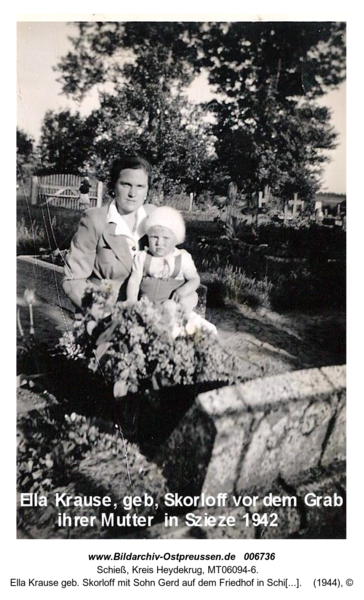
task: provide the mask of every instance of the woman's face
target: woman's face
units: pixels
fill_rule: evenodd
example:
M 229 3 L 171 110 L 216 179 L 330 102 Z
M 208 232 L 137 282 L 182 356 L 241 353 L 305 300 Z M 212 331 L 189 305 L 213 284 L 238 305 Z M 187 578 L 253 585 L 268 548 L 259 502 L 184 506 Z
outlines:
M 148 190 L 148 174 L 142 169 L 125 169 L 120 172 L 120 174 L 115 186 L 115 198 L 118 210 L 122 214 L 130 214 L 137 210 L 145 201 Z

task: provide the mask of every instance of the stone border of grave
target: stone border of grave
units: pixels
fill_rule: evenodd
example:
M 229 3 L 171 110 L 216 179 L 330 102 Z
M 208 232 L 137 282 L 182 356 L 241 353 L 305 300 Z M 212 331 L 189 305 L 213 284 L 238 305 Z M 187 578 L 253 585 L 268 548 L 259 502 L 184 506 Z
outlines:
M 45 261 L 36 256 L 23 255 L 17 257 L 17 275 L 24 277 L 25 280 L 28 281 L 27 286 L 35 289 L 37 296 L 45 300 L 50 304 L 74 312 L 74 307 L 72 303 L 65 294 L 62 287 L 62 280 L 64 275 L 63 268 Z
M 345 505 L 346 453 L 346 365 L 296 371 L 259 379 L 201 394 L 154 459 L 167 478 L 169 487 L 175 494 L 200 497 L 199 509 L 184 509 L 199 516 L 232 515 L 236 520 L 236 526 L 224 530 L 223 537 L 240 538 L 273 537 L 277 538 L 294 537 L 344 537 L 346 528 Z M 154 525 L 142 537 L 187 538 L 196 537 L 207 538 L 222 537 L 218 527 L 190 527 L 181 525 L 167 529 L 162 525 Z M 204 501 L 208 497 L 216 498 L 220 496 L 250 496 L 257 494 L 260 500 L 254 509 L 244 507 L 208 508 Z M 263 529 L 245 525 L 244 514 L 255 512 L 270 512 L 279 513 L 279 525 L 277 529 L 267 527 Z M 296 499 L 296 504 L 266 510 L 261 499 L 269 493 L 282 499 L 288 496 Z M 341 506 L 306 505 L 304 499 L 309 493 L 311 497 L 328 495 L 332 500 L 336 496 L 342 498 Z
M 301 472 L 318 467 L 326 467 L 337 461 L 345 461 L 346 453 L 346 365 L 289 372 L 279 375 L 252 380 L 239 385 L 220 388 L 200 395 L 155 458 L 163 468 L 172 489 L 181 494 L 191 493 L 191 482 L 197 483 L 203 481 L 202 486 L 194 485 L 193 493 L 217 494 L 239 492 L 270 486 L 278 478 L 285 481 L 287 485 Z M 186 489 L 183 481 L 188 481 Z

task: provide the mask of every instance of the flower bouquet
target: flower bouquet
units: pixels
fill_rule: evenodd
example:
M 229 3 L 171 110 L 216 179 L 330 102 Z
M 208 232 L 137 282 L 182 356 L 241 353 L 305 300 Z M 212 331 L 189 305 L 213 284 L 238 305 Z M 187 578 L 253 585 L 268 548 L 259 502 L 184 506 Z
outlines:
M 238 379 L 238 370 L 235 357 L 229 354 L 220 344 L 215 334 L 203 329 L 195 329 L 188 324 L 182 313 L 178 311 L 174 314 L 161 312 L 145 297 L 133 305 L 124 302 L 115 302 L 115 294 L 111 285 L 104 284 L 97 289 L 87 289 L 84 299 L 84 314 L 75 322 L 73 330 L 64 334 L 59 342 L 61 350 L 69 359 L 81 361 L 95 373 L 100 375 L 107 384 L 112 386 L 114 397 L 119 400 L 126 397 L 156 397 L 153 391 L 177 386 L 189 389 L 198 387 L 209 382 L 216 382 L 215 388 L 224 383 L 231 384 Z M 175 393 L 169 393 L 169 402 L 176 398 Z M 127 405 L 124 399 L 125 411 Z

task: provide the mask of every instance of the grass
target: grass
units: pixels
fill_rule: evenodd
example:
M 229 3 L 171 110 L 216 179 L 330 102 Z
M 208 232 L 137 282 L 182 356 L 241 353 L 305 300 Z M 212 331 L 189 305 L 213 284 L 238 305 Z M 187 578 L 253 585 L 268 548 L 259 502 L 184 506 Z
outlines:
M 17 224 L 17 254 L 38 254 L 40 248 L 45 246 L 47 243 L 45 230 L 33 220 L 28 224 L 26 222 L 23 216 Z
M 80 211 L 54 207 L 50 207 L 30 206 L 19 202 L 17 213 L 17 255 L 32 254 L 41 254 L 42 250 L 53 251 L 57 249 L 68 249 L 73 236 L 77 229 L 81 215 Z
M 267 280 L 258 280 L 248 277 L 242 272 L 230 265 L 223 267 L 211 268 L 211 270 L 201 274 L 202 281 L 208 288 L 208 304 L 211 306 L 220 306 L 232 301 L 241 304 L 245 304 L 253 308 L 257 308 L 261 306 L 270 308 L 270 295 L 273 284 Z

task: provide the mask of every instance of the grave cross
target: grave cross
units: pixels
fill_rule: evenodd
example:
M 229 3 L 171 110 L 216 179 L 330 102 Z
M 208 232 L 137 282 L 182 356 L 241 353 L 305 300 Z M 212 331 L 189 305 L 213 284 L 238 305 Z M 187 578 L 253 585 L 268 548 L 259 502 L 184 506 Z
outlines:
M 297 213 L 297 208 L 302 204 L 302 200 L 298 200 L 298 193 L 294 193 L 294 199 L 290 201 L 293 207 L 293 217 L 295 217 Z
M 192 191 L 189 196 L 189 211 L 192 211 L 193 202 L 194 198 L 194 195 Z

